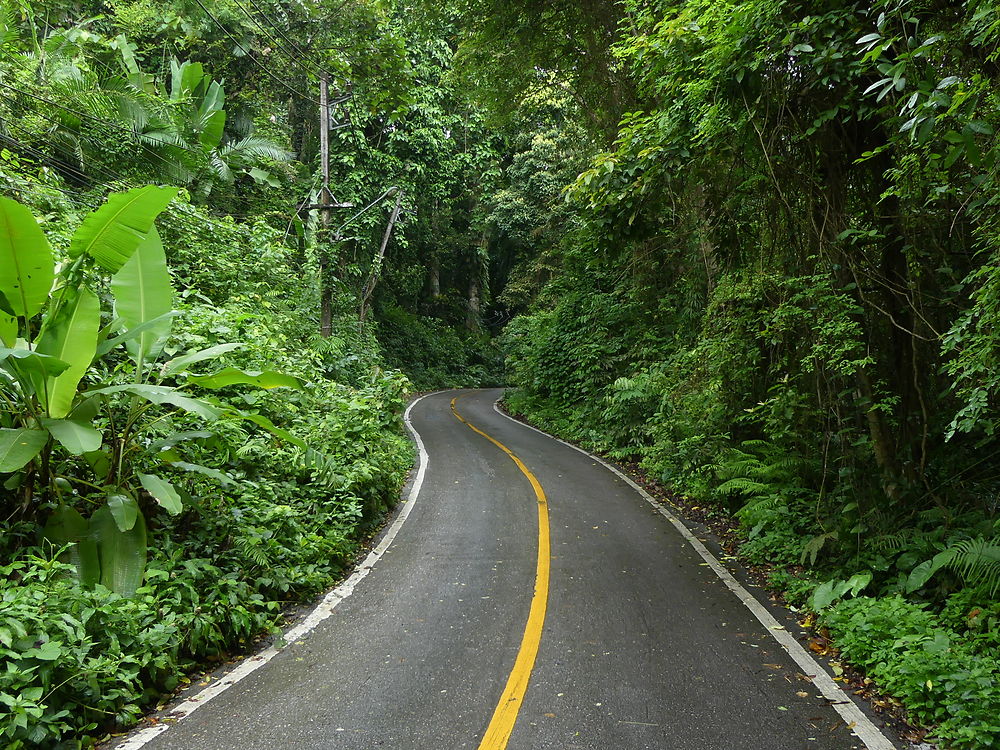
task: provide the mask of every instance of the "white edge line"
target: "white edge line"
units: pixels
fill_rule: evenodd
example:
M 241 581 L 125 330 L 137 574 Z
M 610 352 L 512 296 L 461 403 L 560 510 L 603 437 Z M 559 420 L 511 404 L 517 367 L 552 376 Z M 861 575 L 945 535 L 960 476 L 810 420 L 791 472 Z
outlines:
M 673 525 L 682 536 L 698 553 L 715 573 L 752 613 L 789 655 L 839 714 L 847 725 L 869 750 L 896 750 L 896 746 L 887 737 L 861 710 L 851 697 L 839 687 L 829 674 L 747 589 L 740 584 L 729 571 L 679 519 L 628 476 L 611 464 L 581 448 L 535 427 L 515 419 L 501 410 L 498 398 L 493 405 L 494 410 L 503 417 L 521 426 L 546 436 L 573 449 L 598 462 L 628 484 Z
M 429 459 L 423 441 L 409 418 L 414 406 L 430 394 L 425 394 L 412 401 L 404 413 L 404 421 L 417 446 L 419 458 L 418 468 L 409 493 L 400 512 L 379 543 L 364 559 L 349 578 L 328 593 L 299 624 L 284 633 L 285 647 L 279 648 L 273 646 L 255 655 L 248 657 L 234 669 L 217 682 L 185 700 L 177 708 L 167 709 L 170 722 L 139 730 L 122 743 L 114 746 L 115 750 L 137 750 L 258 669 L 266 664 L 288 645 L 305 637 L 323 621 L 332 615 L 336 607 L 353 593 L 359 582 L 367 576 L 376 562 L 381 559 L 392 543 L 414 506 L 423 482 Z

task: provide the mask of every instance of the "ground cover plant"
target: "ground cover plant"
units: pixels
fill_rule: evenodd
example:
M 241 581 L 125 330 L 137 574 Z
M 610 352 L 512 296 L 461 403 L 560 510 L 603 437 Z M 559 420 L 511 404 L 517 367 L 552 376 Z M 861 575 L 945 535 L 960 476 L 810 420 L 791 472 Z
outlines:
M 177 687 L 188 669 L 245 649 L 280 622 L 282 605 L 315 596 L 339 577 L 366 532 L 392 505 L 411 456 L 397 424 L 407 380 L 374 370 L 348 384 L 331 382 L 310 362 L 297 361 L 297 377 L 266 368 L 279 364 L 269 348 L 283 333 L 233 306 L 221 309 L 203 302 L 174 307 L 163 245 L 152 222 L 177 191 L 142 188 L 114 196 L 79 224 L 53 284 L 54 254 L 29 209 L 3 198 L 0 209 L 10 231 L 3 249 L 5 294 L 17 319 L 4 336 L 3 371 L 5 554 L 0 634 L 5 664 L 0 692 L 6 708 L 3 734 L 10 747 L 50 746 L 75 738 L 79 742 L 135 721 L 152 701 Z M 222 323 L 242 341 L 218 343 Z M 74 244 L 85 249 L 73 259 Z

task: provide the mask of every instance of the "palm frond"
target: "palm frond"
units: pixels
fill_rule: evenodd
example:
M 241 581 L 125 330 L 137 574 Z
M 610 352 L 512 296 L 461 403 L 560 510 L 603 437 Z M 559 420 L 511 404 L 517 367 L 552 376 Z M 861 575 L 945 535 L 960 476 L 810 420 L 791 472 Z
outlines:
M 227 183 L 232 183 L 234 179 L 232 171 L 230 167 L 222 157 L 216 152 L 212 152 L 209 156 L 209 164 L 212 174 L 221 181 Z
M 270 159 L 276 161 L 290 161 L 293 157 L 292 153 L 267 140 L 251 136 L 222 146 L 218 150 L 221 157 L 228 160 L 230 157 L 258 159 Z

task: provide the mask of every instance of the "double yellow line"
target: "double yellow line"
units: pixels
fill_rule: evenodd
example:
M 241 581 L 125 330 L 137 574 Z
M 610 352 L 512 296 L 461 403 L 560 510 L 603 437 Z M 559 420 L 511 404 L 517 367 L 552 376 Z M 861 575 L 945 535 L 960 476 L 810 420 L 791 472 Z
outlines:
M 511 450 L 488 434 L 463 418 L 456 408 L 457 397 L 451 400 L 451 409 L 455 417 L 471 429 L 488 440 L 509 456 L 532 485 L 537 501 L 538 523 L 538 540 L 535 585 L 527 621 L 518 654 L 503 692 L 480 744 L 478 750 L 505 750 L 526 692 L 540 644 L 547 605 L 550 575 L 550 539 L 548 509 L 545 493 L 537 479 Z

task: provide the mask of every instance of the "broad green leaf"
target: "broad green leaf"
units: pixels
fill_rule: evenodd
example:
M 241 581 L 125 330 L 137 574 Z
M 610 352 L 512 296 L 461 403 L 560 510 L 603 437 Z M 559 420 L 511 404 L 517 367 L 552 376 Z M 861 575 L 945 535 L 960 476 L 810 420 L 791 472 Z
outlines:
M 199 111 L 199 117 L 211 116 L 213 114 L 224 110 L 225 95 L 223 85 L 216 81 L 211 81 L 204 95 Z M 209 79 L 207 75 L 205 81 L 207 84 Z
M 107 501 L 107 506 L 110 510 L 118 529 L 122 532 L 130 531 L 135 525 L 139 512 L 138 505 L 134 497 L 123 493 L 115 493 L 108 496 Z
M 74 421 L 86 424 L 92 423 L 96 418 L 101 406 L 103 402 L 102 398 L 98 396 L 90 397 L 89 395 L 77 402 L 68 418 Z
M 58 547 L 72 545 L 68 552 L 69 562 L 75 566 L 82 586 L 91 587 L 100 580 L 100 566 L 96 542 L 90 536 L 90 524 L 77 510 L 63 504 L 58 507 L 49 518 L 43 530 L 43 537 Z
M 274 425 L 270 420 L 263 416 L 255 413 L 250 413 L 234 410 L 232 414 L 246 420 L 258 425 L 274 435 L 283 439 L 292 444 L 304 449 L 308 449 L 308 444 L 300 438 L 285 430 Z
M 68 369 L 69 364 L 55 357 L 24 348 L 0 348 L 0 362 L 10 359 L 17 360 L 16 367 L 26 374 L 39 374 L 45 376 L 55 376 Z
M 226 113 L 223 109 L 214 112 L 206 118 L 204 128 L 199 135 L 199 140 L 206 148 L 214 148 L 218 146 L 222 139 L 226 118 Z M 213 82 L 213 86 L 218 85 Z
M 45 430 L 27 429 L 0 429 L 0 472 L 7 473 L 15 471 L 21 468 L 38 455 L 49 439 L 49 434 Z
M 36 349 L 40 353 L 52 356 L 68 364 L 68 368 L 60 374 L 46 379 L 43 401 L 47 403 L 47 412 L 51 417 L 60 418 L 69 414 L 80 382 L 94 360 L 100 323 L 100 304 L 96 295 L 86 288 L 80 288 L 74 299 L 62 307 L 56 320 L 45 325 L 38 341 Z
M 185 61 L 179 68 L 180 74 L 180 89 L 178 93 L 179 96 L 194 96 L 195 90 L 205 77 L 205 74 L 201 63 Z
M 123 65 L 126 69 L 129 82 L 137 89 L 151 95 L 155 94 L 155 88 L 154 77 L 149 74 L 144 74 L 139 67 L 135 57 L 135 47 L 128 42 L 124 34 L 120 34 L 111 42 L 111 46 L 119 51 Z
M 173 291 L 162 244 L 155 228 L 151 228 L 148 235 L 112 279 L 111 286 L 115 301 L 116 313 L 127 330 L 163 317 L 161 324 L 147 329 L 137 339 L 126 340 L 126 345 L 134 360 L 138 362 L 154 357 L 163 341 L 170 334 L 171 318 L 165 317 L 173 308 Z
M 814 611 L 819 612 L 826 608 L 835 601 L 838 597 L 834 590 L 836 579 L 823 583 L 814 590 L 811 600 L 811 607 Z
M 181 371 L 190 365 L 203 360 L 212 359 L 231 351 L 244 347 L 243 343 L 227 343 L 192 352 L 174 358 L 166 362 L 161 369 L 160 375 L 164 378 Z
M 273 177 L 273 176 L 269 171 L 254 167 L 249 170 L 248 174 L 253 178 L 256 183 L 261 184 L 267 184 L 273 187 L 280 187 L 280 181 Z
M 72 455 L 80 455 L 99 450 L 103 440 L 101 432 L 88 424 L 68 419 L 60 419 L 42 418 L 41 423 L 60 444 Z
M 142 582 L 147 557 L 146 526 L 142 513 L 138 513 L 134 524 L 129 531 L 122 532 L 115 521 L 110 508 L 106 504 L 92 515 L 90 522 L 90 533 L 97 545 L 100 557 L 101 571 L 100 583 L 117 593 L 128 597 L 133 595 Z
M 62 655 L 61 641 L 48 641 L 38 646 L 28 649 L 21 654 L 21 658 L 32 658 L 47 661 L 57 661 Z M 27 697 L 29 693 L 26 690 L 23 694 Z M 42 697 L 40 695 L 34 700 L 37 700 Z
M 39 312 L 48 298 L 54 278 L 54 261 L 49 243 L 30 210 L 9 198 L 0 197 L 0 292 L 6 299 L 14 315 L 29 318 Z
M 43 529 L 43 537 L 57 546 L 62 546 L 73 543 L 86 536 L 89 530 L 89 523 L 80 513 L 73 508 L 61 503 L 50 516 Z
M 171 483 L 155 475 L 139 473 L 138 477 L 143 488 L 164 508 L 172 515 L 178 515 L 183 509 L 181 498 Z
M 197 464 L 190 463 L 182 461 L 168 461 L 167 464 L 171 467 L 194 473 L 199 473 L 214 479 L 225 485 L 235 484 L 235 480 L 228 474 L 219 470 Z
M 16 341 L 18 332 L 18 327 L 16 318 L 5 313 L 0 312 L 0 344 L 6 347 L 12 347 Z
M 120 344 L 125 343 L 148 331 L 155 329 L 181 314 L 178 310 L 172 310 L 166 314 L 130 329 L 112 338 L 99 339 L 99 343 L 96 351 L 95 358 L 100 358 Z M 122 322 L 117 317 L 110 328 L 118 327 Z
M 854 574 L 846 583 L 847 585 L 846 592 L 850 592 L 852 596 L 856 596 L 865 588 L 869 585 L 872 579 L 873 575 L 870 571 Z
M 173 387 L 165 386 L 133 384 L 113 386 L 88 391 L 89 394 L 99 394 L 130 393 L 150 402 L 161 405 L 171 405 L 200 416 L 209 421 L 214 421 L 222 415 L 222 411 L 210 404 L 202 400 L 188 397 L 183 395 Z
M 20 385 L 26 396 L 36 395 L 43 405 L 46 401 L 47 384 L 54 378 L 68 369 L 69 364 L 55 357 L 24 348 L 2 348 L 0 352 L 0 368 L 13 376 Z
M 111 458 L 110 453 L 106 450 L 97 450 L 83 454 L 83 457 L 94 473 L 99 479 L 104 480 L 109 475 L 111 467 Z
M 915 566 L 908 577 L 906 584 L 906 593 L 912 593 L 923 587 L 934 575 L 938 571 L 952 560 L 955 552 L 951 549 L 947 549 L 939 553 L 929 560 L 926 560 Z
M 217 389 L 233 385 L 252 385 L 260 388 L 269 389 L 277 387 L 286 387 L 301 389 L 303 384 L 301 380 L 295 377 L 271 371 L 244 371 L 229 366 L 215 373 L 203 375 L 190 375 L 187 382 L 209 389 Z
M 112 273 L 117 273 L 149 233 L 156 218 L 177 194 L 178 189 L 147 186 L 122 193 L 115 193 L 108 196 L 107 203 L 89 215 L 75 232 L 71 242 L 70 255 L 75 258 L 84 253 L 91 255 L 100 266 Z

